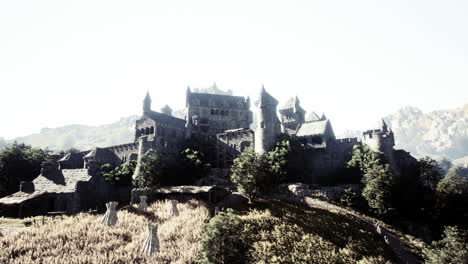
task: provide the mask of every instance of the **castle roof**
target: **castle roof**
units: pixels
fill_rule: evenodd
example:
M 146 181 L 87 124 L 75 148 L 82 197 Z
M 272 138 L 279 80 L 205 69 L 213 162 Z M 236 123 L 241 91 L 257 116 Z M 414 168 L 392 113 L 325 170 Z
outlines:
M 327 133 L 330 125 L 328 120 L 320 120 L 322 121 L 309 122 L 303 123 L 298 130 L 296 134 L 298 136 L 307 136 L 318 135 L 322 135 Z
M 276 106 L 278 105 L 278 101 L 265 90 L 264 86 L 262 86 L 262 88 L 260 91 L 259 99 L 255 103 L 256 106 L 268 105 L 272 105 Z
M 315 113 L 317 112 L 312 111 L 308 116 L 306 120 L 306 122 L 311 122 L 320 121 L 320 117 Z
M 88 169 L 64 169 L 51 172 L 46 175 L 40 175 L 35 179 L 33 180 L 34 186 L 35 191 L 51 193 L 71 193 L 76 191 L 77 185 L 78 182 L 82 181 L 87 182 L 93 177 L 88 173 Z
M 170 124 L 177 127 L 185 127 L 186 121 L 183 119 L 178 118 L 176 117 L 161 113 L 153 111 L 151 111 L 147 113 L 144 114 L 151 119 L 152 119 L 157 122 L 163 123 Z
M 245 98 L 241 96 L 223 95 L 219 94 L 199 93 L 193 92 L 187 94 L 188 102 L 190 105 L 206 107 L 230 108 L 247 109 L 249 108 L 248 104 Z

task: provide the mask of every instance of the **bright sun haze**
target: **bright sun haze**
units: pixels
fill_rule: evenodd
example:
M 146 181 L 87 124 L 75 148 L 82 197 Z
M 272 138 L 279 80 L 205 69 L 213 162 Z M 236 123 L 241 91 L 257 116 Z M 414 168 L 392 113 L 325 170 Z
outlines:
M 282 104 L 292 96 L 298 95 L 305 110 L 327 114 L 337 134 L 347 129 L 369 129 L 379 118 L 407 105 L 415 106 L 425 111 L 459 107 L 468 102 L 468 1 L 238 1 L 111 1 L 1 1 L 0 9 L 0 137 L 12 138 L 38 132 L 41 128 L 77 124 L 96 125 L 116 121 L 121 117 L 141 113 L 141 106 L 145 93 L 149 91 L 153 100 L 153 110 L 168 104 L 174 109 L 184 108 L 186 87 L 205 88 L 216 82 L 220 89 L 232 89 L 235 95 L 250 96 L 254 102 L 262 85 Z

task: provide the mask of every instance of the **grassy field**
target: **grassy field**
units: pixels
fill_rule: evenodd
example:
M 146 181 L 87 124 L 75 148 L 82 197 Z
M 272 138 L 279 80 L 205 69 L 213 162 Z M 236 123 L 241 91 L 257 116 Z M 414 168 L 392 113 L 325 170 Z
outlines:
M 58 219 L 43 224 L 33 225 L 23 230 L 0 236 L 0 263 L 16 263 L 20 264 L 35 263 L 193 263 L 198 255 L 200 247 L 199 238 L 209 214 L 207 207 L 201 202 L 193 200 L 186 203 L 177 204 L 181 215 L 171 218 L 168 213 L 170 206 L 166 201 L 155 202 L 148 207 L 148 213 L 143 214 L 131 209 L 118 211 L 118 223 L 112 227 L 101 225 L 102 215 L 93 215 L 82 213 L 72 217 L 66 217 L 62 220 Z M 149 257 L 143 256 L 140 252 L 142 245 L 147 233 L 146 224 L 149 221 L 157 223 L 161 250 L 159 254 Z

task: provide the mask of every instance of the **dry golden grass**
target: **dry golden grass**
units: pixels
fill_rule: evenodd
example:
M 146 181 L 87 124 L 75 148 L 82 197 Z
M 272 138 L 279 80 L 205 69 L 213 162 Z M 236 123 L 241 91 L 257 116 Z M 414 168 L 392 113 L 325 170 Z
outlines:
M 36 225 L 17 232 L 0 237 L 0 263 L 16 263 L 20 264 L 37 263 L 155 263 L 192 263 L 197 259 L 200 248 L 199 240 L 205 223 L 209 216 L 208 208 L 201 202 L 193 200 L 186 203 L 178 203 L 180 215 L 172 218 L 168 215 L 170 204 L 166 201 L 156 202 L 148 206 L 148 214 L 141 214 L 128 210 L 118 210 L 118 221 L 116 226 L 108 227 L 101 224 L 103 215 L 92 215 L 84 213 L 74 216 L 40 225 Z M 146 222 L 153 221 L 158 224 L 158 232 L 160 243 L 160 253 L 150 257 L 146 257 L 140 253 L 142 245 L 147 233 Z

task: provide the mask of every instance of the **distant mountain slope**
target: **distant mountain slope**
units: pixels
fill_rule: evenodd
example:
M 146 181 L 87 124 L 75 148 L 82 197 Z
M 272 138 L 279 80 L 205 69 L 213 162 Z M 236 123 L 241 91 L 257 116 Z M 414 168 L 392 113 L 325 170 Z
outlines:
M 395 133 L 396 143 L 396 147 L 406 149 L 416 156 L 425 156 L 440 157 L 444 156 L 450 159 L 457 159 L 468 155 L 468 103 L 464 107 L 447 110 L 441 110 L 425 113 L 418 109 L 413 107 L 405 107 L 390 115 L 384 118 Z
M 134 139 L 134 130 L 135 122 L 138 118 L 138 116 L 130 116 L 122 118 L 118 121 L 113 123 L 98 126 L 72 125 L 56 128 L 45 128 L 41 129 L 40 133 L 16 138 L 13 140 L 35 146 L 49 149 L 55 151 L 65 150 L 71 148 L 75 148 L 81 150 L 87 150 L 96 147 L 102 147 L 132 142 Z

